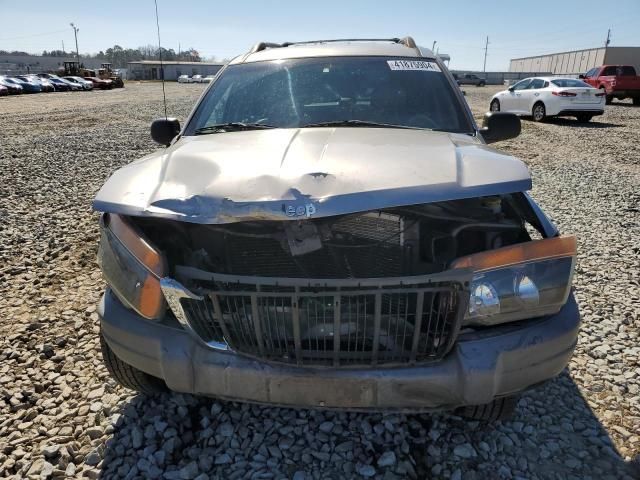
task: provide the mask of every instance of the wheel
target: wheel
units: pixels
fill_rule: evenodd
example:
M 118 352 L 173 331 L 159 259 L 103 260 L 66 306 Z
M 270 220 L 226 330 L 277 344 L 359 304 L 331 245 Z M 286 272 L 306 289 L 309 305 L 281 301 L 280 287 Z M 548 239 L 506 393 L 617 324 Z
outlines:
M 454 412 L 458 415 L 472 420 L 476 420 L 490 423 L 497 421 L 504 421 L 510 419 L 515 411 L 518 400 L 517 396 L 498 398 L 490 403 L 482 405 L 461 407 Z
M 610 105 L 612 104 L 613 96 L 609 95 L 606 95 L 606 90 L 603 86 L 599 89 L 605 94 L 605 101 L 606 105 Z
M 482 81 L 478 83 L 479 88 L 480 87 L 483 87 L 487 84 L 483 81 Z
M 535 103 L 532 109 L 532 117 L 535 122 L 540 122 L 544 120 L 546 115 L 546 109 L 543 103 L 542 102 L 538 102 L 536 103 Z
M 493 112 L 499 112 L 500 110 L 500 103 L 498 99 L 493 99 L 490 104 L 490 111 Z
M 100 344 L 104 363 L 111 376 L 121 385 L 126 388 L 150 395 L 166 392 L 167 388 L 163 380 L 141 371 L 119 359 L 110 348 L 102 334 L 100 334 Z
M 586 123 L 590 121 L 591 120 L 593 116 L 588 114 L 582 114 L 576 116 L 578 122 L 582 123 Z
M 640 106 L 640 97 L 634 97 L 633 100 L 633 105 L 638 106 Z

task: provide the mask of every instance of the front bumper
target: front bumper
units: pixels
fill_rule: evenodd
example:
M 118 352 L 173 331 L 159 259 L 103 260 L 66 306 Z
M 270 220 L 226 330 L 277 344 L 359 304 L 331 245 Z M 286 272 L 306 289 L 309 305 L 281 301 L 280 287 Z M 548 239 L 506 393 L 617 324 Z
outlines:
M 293 407 L 314 407 L 356 410 L 395 410 L 414 411 L 444 409 L 488 403 L 498 397 L 514 394 L 553 377 L 562 371 L 568 363 L 576 344 L 580 319 L 573 294 L 557 315 L 473 333 L 461 334 L 450 353 L 441 361 L 435 364 L 390 368 L 308 368 L 265 363 L 236 354 L 209 349 L 182 329 L 148 321 L 123 306 L 108 289 L 99 305 L 102 333 L 109 346 L 121 360 L 141 370 L 165 380 L 169 388 L 175 391 L 243 401 Z

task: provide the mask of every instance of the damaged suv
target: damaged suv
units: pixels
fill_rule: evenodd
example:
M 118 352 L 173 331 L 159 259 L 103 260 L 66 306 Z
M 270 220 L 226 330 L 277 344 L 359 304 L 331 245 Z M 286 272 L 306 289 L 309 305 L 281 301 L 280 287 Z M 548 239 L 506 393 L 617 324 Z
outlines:
M 436 56 L 407 39 L 330 41 L 256 45 L 250 52 L 231 61 L 206 89 L 184 126 L 167 117 L 152 123 L 152 138 L 168 147 L 117 170 L 97 194 L 93 207 L 102 213 L 99 264 L 109 285 L 99 306 L 103 358 L 112 376 L 123 385 L 149 394 L 167 389 L 234 400 L 287 406 L 371 410 L 424 411 L 450 408 L 472 418 L 494 420 L 512 412 L 517 394 L 558 374 L 567 364 L 575 347 L 580 319 L 571 288 L 576 251 L 576 238 L 563 236 L 527 194 L 532 180 L 522 161 L 488 147 L 489 143 L 519 135 L 520 119 L 509 113 L 488 113 L 478 128 L 454 79 Z

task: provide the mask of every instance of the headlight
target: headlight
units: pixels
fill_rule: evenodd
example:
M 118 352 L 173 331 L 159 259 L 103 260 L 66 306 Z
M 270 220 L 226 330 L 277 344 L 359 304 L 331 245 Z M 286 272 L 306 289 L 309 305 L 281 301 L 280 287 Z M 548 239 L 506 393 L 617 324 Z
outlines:
M 570 292 L 576 254 L 576 237 L 558 237 L 543 240 L 538 240 L 484 252 L 457 259 L 451 267 L 456 268 L 470 268 L 474 271 L 470 287 L 469 307 L 465 315 L 464 325 L 493 325 L 501 323 L 557 313 L 565 303 Z
M 123 217 L 113 214 L 104 214 L 101 219 L 101 237 L 98 255 L 98 262 L 109 285 L 120 300 L 146 318 L 151 319 L 160 318 L 166 307 L 159 280 L 166 274 L 166 261 L 159 251 L 144 238 L 140 232 Z

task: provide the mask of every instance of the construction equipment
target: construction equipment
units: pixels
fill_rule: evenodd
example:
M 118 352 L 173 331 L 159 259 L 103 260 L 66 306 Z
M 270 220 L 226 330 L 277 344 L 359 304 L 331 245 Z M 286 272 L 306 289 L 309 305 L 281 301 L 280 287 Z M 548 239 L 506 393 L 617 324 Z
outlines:
M 65 76 L 95 77 L 104 80 L 112 80 L 114 88 L 124 88 L 124 83 L 121 77 L 114 72 L 111 67 L 112 63 L 102 63 L 100 69 L 88 69 L 84 67 L 84 65 L 76 61 L 65 61 L 64 66 Z

